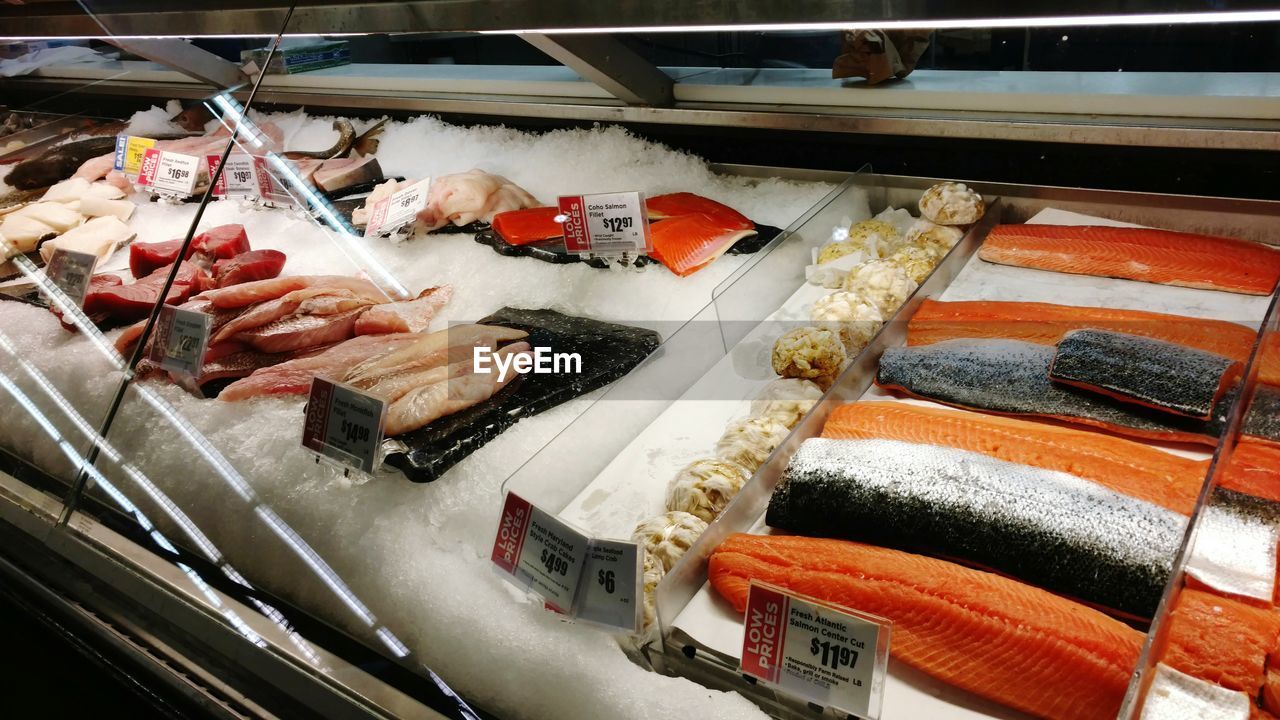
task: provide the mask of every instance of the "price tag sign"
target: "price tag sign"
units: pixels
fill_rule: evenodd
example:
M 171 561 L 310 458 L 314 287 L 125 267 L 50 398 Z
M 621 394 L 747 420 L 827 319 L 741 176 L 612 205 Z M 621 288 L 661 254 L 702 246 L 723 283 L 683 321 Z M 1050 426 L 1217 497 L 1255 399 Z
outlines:
M 82 306 L 98 257 L 94 254 L 56 248 L 46 266 L 46 276 L 71 299 L 76 306 Z
M 365 232 L 366 237 L 390 234 L 405 225 L 413 221 L 415 217 L 427 204 L 430 184 L 429 177 L 396 192 L 388 198 L 381 199 L 373 206 Z
M 272 194 L 273 189 L 270 175 L 266 170 L 263 158 L 247 154 L 237 153 L 229 156 L 226 165 L 213 188 L 213 195 L 222 197 L 269 198 Z M 206 159 L 212 176 L 221 158 L 220 155 L 208 155 Z
M 599 255 L 644 254 L 652 250 L 643 192 L 623 192 L 560 197 L 558 203 L 561 214 L 566 218 L 563 224 L 566 250 L 571 253 Z
M 164 369 L 182 373 L 195 377 L 199 375 L 208 341 L 211 317 L 206 313 L 165 305 L 161 309 L 157 324 L 156 336 L 151 346 L 150 359 Z
M 153 147 L 146 150 L 143 156 L 137 181 L 139 185 L 149 186 L 158 191 L 174 193 L 180 195 L 190 195 L 194 190 L 201 160 L 194 156 L 157 150 Z
M 638 590 L 641 586 L 642 554 L 635 542 L 596 539 L 589 546 L 577 603 L 576 617 L 581 620 L 630 632 L 638 632 L 641 616 Z
M 156 142 L 154 139 L 136 136 L 118 135 L 114 157 L 114 169 L 120 171 L 129 176 L 137 176 L 140 170 L 143 157 L 146 151 L 154 146 Z
M 350 468 L 372 474 L 376 465 L 378 451 L 382 441 L 386 402 L 346 385 L 315 377 L 312 382 L 306 412 L 302 445 L 323 457 Z
M 491 557 L 501 571 L 517 586 L 534 591 L 545 600 L 548 608 L 563 614 L 572 614 L 579 582 L 583 577 L 591 539 L 552 515 L 536 507 L 514 493 L 507 492 Z
M 796 595 L 770 585 L 753 581 L 750 586 L 745 619 L 741 672 L 809 702 L 873 720 L 880 717 L 887 663 L 891 624 L 888 620 L 832 606 L 817 600 Z

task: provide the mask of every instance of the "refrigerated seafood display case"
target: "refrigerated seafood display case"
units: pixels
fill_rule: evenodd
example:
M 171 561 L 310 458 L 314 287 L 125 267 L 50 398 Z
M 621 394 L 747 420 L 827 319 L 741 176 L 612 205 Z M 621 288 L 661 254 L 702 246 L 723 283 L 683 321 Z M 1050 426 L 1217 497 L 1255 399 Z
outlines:
M 1268 179 L 1280 144 L 1279 11 L 1247 4 L 1087 3 L 1054 12 L 894 3 L 256 3 L 216 8 L 96 1 L 3 5 L 0 161 L 0 565 L 6 597 L 59 627 L 170 713 L 227 717 L 595 717 L 1262 718 L 1280 715 L 1280 616 L 1275 607 L 1280 515 L 1277 202 Z

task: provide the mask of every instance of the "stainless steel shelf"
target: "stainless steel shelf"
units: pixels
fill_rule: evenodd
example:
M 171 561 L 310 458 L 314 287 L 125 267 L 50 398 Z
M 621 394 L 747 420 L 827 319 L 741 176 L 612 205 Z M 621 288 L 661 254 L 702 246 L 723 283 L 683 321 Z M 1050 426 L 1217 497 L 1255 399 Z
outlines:
M 547 2 L 543 0 L 419 0 L 412 2 L 301 2 L 295 11 L 287 32 L 316 34 L 472 31 L 564 30 L 619 27 L 644 28 L 740 25 L 787 25 L 957 21 L 980 26 L 993 19 L 1035 21 L 1066 16 L 1102 16 L 1249 11 L 1275 8 L 1266 2 L 1233 1 L 1215 5 L 1189 0 L 1092 0 L 1087 2 L 1011 4 L 1000 0 L 975 0 L 965 3 L 928 0 L 799 0 L 760 2 L 729 0 L 617 0 L 613 2 Z M 279 0 L 190 4 L 136 0 L 89 0 L 83 4 L 95 13 L 88 17 L 79 3 L 62 0 L 33 0 L 24 5 L 0 4 L 0 22 L 6 34 L 43 36 L 152 35 L 265 35 L 280 31 L 290 3 Z

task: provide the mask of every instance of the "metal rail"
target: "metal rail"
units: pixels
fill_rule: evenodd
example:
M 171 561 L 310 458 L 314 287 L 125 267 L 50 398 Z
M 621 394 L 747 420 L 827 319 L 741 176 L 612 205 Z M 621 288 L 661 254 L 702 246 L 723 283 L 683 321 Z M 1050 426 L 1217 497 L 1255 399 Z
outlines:
M 912 136 L 974 140 L 997 140 L 1139 147 L 1190 148 L 1217 150 L 1280 150 L 1280 120 L 1235 120 L 1229 126 L 1219 119 L 990 113 L 971 111 L 941 111 L 677 102 L 671 107 L 626 106 L 619 101 L 566 98 L 414 92 L 384 93 L 357 88 L 311 89 L 302 90 L 261 88 L 257 103 L 354 111 L 428 113 L 626 123 L 639 123 L 851 134 Z M 192 99 L 208 98 L 209 86 L 199 84 L 103 80 L 86 85 L 84 80 L 33 77 L 8 79 L 6 86 L 32 97 L 61 94 L 91 102 L 94 97 L 115 96 Z
M 973 0 L 964 4 L 939 0 L 756 0 L 616 0 L 612 2 L 548 2 L 541 0 L 418 0 L 409 2 L 321 0 L 299 4 L 287 32 L 294 34 L 383 33 L 458 31 L 494 31 L 587 30 L 595 28 L 652 28 L 780 25 L 910 23 L 947 23 L 979 27 L 997 22 L 1044 23 L 1063 16 L 1110 17 L 1143 14 L 1176 15 L 1206 11 L 1206 4 L 1195 0 L 1090 0 L 1067 3 L 1009 3 L 1002 0 Z M 273 35 L 280 29 L 289 3 L 285 0 L 258 0 L 254 2 L 178 3 L 137 0 L 91 0 L 90 9 L 112 34 L 142 36 Z M 100 36 L 102 30 L 77 2 L 37 0 L 21 5 L 0 4 L 0 23 L 6 34 L 38 36 Z M 1275 9 L 1272 3 L 1229 0 L 1212 8 L 1219 13 Z

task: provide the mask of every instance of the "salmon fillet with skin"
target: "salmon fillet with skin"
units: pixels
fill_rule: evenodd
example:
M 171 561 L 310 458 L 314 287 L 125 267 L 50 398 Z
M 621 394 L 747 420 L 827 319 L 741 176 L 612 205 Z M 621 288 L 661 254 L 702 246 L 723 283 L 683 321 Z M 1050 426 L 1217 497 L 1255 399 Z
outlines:
M 660 262 L 679 277 L 687 276 L 701 269 L 722 255 L 740 239 L 754 235 L 756 231 L 753 224 L 747 222 L 746 227 L 736 220 L 699 214 L 692 214 L 661 221 L 652 225 L 650 231 L 653 248 L 649 255 Z
M 951 447 L 976 452 L 1010 462 L 1069 473 L 1093 481 L 1114 490 L 1184 514 L 1190 514 L 1207 473 L 1208 462 L 1189 459 L 1125 439 L 1094 432 L 1000 416 L 897 402 L 855 402 L 837 407 L 829 414 L 821 437 L 837 439 L 861 439 L 880 438 Z
M 1270 295 L 1280 277 L 1280 251 L 1260 243 L 1228 238 L 1155 229 L 1096 226 L 1073 226 L 1014 224 L 996 226 L 988 235 L 979 251 L 980 259 L 993 263 L 1065 273 L 1117 278 L 1162 284 L 1256 295 Z
M 1219 486 L 1275 502 L 1280 502 L 1280 448 L 1273 444 L 1258 441 L 1242 436 L 1231 454 L 1226 470 L 1222 475 L 1219 482 Z
M 1232 322 L 1194 318 L 1163 313 L 1030 302 L 970 301 L 947 302 L 925 299 L 908 323 L 907 345 L 926 345 L 959 338 L 1001 338 L 1027 341 L 1047 345 L 1056 345 L 1067 332 L 1088 328 L 1109 330 L 1161 340 L 1244 361 L 1252 351 L 1256 336 L 1254 329 Z M 1276 365 L 1280 367 L 1280 341 L 1278 341 Z
M 711 555 L 708 574 L 712 586 L 741 614 L 752 578 L 828 602 L 893 620 L 892 657 L 962 689 L 1020 710 L 1052 720 L 1111 720 L 1117 715 L 1143 641 L 1143 634 L 1100 612 L 1008 578 L 909 553 L 844 541 L 788 536 L 758 536 L 734 534 Z
M 1260 608 L 1197 589 L 1183 589 L 1169 620 L 1168 646 L 1161 661 L 1177 670 L 1210 682 L 1257 697 L 1261 688 L 1267 683 L 1268 656 L 1280 648 L 1280 614 L 1273 608 Z

